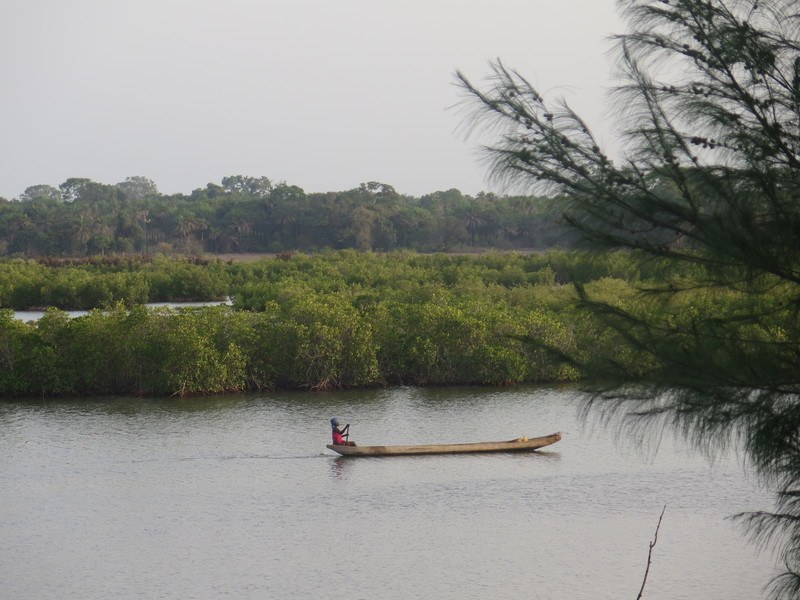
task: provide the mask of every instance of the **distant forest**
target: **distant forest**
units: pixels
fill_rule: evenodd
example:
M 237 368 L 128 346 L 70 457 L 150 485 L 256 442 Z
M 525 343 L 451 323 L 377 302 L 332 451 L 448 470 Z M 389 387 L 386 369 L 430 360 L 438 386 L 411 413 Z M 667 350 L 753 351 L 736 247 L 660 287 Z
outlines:
M 397 193 L 390 185 L 371 181 L 349 191 L 313 193 L 283 182 L 274 185 L 267 177 L 230 176 L 187 194 L 162 195 L 153 181 L 136 175 L 112 186 L 83 178 L 70 178 L 59 186 L 33 185 L 15 199 L 0 198 L 0 256 L 33 258 L 49 256 L 90 256 L 117 253 L 167 254 L 240 253 L 276 253 L 293 250 L 348 249 L 383 251 L 406 249 L 425 252 L 454 252 L 480 248 L 518 250 L 572 246 L 575 235 L 562 226 L 556 212 L 551 210 L 554 199 L 525 196 L 501 196 L 482 192 L 473 197 L 454 189 L 413 197 Z

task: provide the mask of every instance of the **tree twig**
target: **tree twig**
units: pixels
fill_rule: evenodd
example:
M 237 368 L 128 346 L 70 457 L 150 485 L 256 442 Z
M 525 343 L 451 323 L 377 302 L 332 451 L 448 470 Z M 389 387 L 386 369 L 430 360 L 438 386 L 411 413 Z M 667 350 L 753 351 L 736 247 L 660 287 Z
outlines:
M 644 591 L 651 564 L 652 556 L 652 552 L 657 542 L 659 529 L 667 506 L 665 505 L 659 518 L 653 540 L 649 545 L 649 549 L 647 563 L 641 587 L 637 596 L 636 600 L 641 600 Z

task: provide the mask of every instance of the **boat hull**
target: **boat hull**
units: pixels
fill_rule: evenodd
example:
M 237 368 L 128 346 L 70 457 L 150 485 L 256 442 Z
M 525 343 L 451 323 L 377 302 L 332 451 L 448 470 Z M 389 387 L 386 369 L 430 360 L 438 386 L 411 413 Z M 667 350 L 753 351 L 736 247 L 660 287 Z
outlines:
M 561 439 L 561 432 L 535 438 L 519 438 L 512 440 L 496 442 L 484 442 L 460 444 L 401 445 L 397 446 L 344 446 L 329 444 L 328 448 L 344 456 L 391 456 L 414 455 L 472 453 L 505 452 L 518 452 L 533 451 L 548 446 L 557 442 Z

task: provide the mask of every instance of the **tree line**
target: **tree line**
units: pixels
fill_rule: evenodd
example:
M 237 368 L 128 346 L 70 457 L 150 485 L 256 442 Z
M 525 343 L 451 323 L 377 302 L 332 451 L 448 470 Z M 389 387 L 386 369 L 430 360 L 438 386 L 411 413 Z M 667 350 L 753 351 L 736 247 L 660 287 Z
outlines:
M 0 256 L 36 257 L 104 255 L 110 253 L 177 253 L 197 255 L 208 253 L 273 253 L 292 250 L 308 251 L 326 249 L 392 250 L 402 248 L 423 251 L 455 251 L 479 247 L 511 249 L 569 246 L 574 239 L 551 210 L 551 199 L 526 196 L 498 196 L 489 192 L 470 196 L 453 189 L 416 197 L 399 194 L 389 184 L 367 182 L 354 189 L 340 192 L 310 193 L 285 182 L 274 184 L 266 177 L 230 176 L 187 194 L 163 195 L 152 180 L 137 175 L 111 186 L 83 178 L 71 178 L 56 187 L 49 185 L 31 185 L 17 199 L 0 199 Z

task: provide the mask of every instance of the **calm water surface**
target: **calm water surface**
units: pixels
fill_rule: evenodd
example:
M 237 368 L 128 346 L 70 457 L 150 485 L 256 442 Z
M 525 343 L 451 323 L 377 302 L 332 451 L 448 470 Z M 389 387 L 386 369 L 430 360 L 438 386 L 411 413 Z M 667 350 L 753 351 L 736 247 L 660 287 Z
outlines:
M 654 458 L 607 431 L 583 428 L 576 418 L 578 400 L 565 391 L 545 388 L 481 389 L 470 388 L 279 394 L 176 400 L 124 399 L 64 402 L 8 402 L 0 404 L 0 597 L 18 600 L 173 598 L 177 599 L 266 598 L 391 599 L 423 598 L 453 600 L 542 597 L 574 600 L 635 598 L 642 580 L 649 547 L 661 509 L 667 505 L 645 594 L 649 600 L 699 599 L 754 600 L 777 571 L 771 556 L 759 554 L 727 517 L 737 512 L 772 508 L 771 498 L 733 457 L 723 457 L 712 463 L 680 442 L 665 439 Z M 479 455 L 344 459 L 324 449 L 329 437 L 328 419 L 335 415 L 352 424 L 353 439 L 365 444 L 479 441 L 564 432 L 563 440 L 545 452 L 520 455 Z

